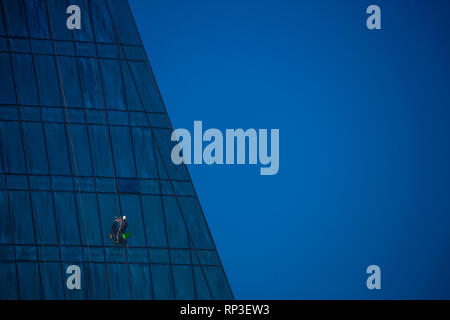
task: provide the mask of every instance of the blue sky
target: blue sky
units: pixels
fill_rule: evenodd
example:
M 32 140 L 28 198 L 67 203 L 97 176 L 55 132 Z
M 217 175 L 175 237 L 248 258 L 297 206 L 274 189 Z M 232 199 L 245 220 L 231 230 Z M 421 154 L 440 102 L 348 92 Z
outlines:
M 194 120 L 203 120 L 203 128 L 280 128 L 280 170 L 277 176 L 259 176 L 259 166 L 190 166 L 190 171 L 235 296 L 240 299 L 307 299 L 450 298 L 450 276 L 447 271 L 450 256 L 448 231 L 450 202 L 449 103 L 448 84 L 450 79 L 448 1 L 297 1 L 177 1 L 130 0 L 131 6 L 164 100 L 174 127 L 192 129 Z M 382 30 L 370 31 L 365 27 L 366 7 L 371 4 L 379 4 L 382 14 Z M 382 291 L 369 291 L 366 287 L 366 267 L 372 264 L 380 265 L 382 275 Z

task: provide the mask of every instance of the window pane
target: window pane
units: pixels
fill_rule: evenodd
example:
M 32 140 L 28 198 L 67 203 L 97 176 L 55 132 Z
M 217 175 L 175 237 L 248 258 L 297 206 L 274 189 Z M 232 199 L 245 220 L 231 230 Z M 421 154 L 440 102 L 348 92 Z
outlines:
M 144 300 L 152 299 L 152 286 L 150 276 L 150 269 L 148 265 L 140 264 L 131 264 L 129 265 L 132 283 L 133 295 L 133 299 Z
M 9 209 L 7 196 L 5 191 L 0 191 L 0 222 L 1 220 L 0 227 L 0 243 L 5 243 L 9 244 L 12 243 L 12 229 L 10 223 Z
M 151 267 L 152 277 L 152 281 L 154 285 L 154 289 L 155 299 L 161 299 L 163 300 L 174 299 L 173 284 L 169 265 L 152 265 Z
M 111 295 L 111 299 L 116 300 L 121 300 L 130 299 L 130 289 L 129 284 L 127 264 L 108 264 L 108 276 L 110 280 L 109 283 L 111 290 L 110 289 Z
M 210 289 L 213 295 L 212 299 L 216 299 L 225 300 L 232 299 L 231 291 L 230 290 L 222 268 L 220 267 L 207 267 L 202 267 L 208 283 Z
M 125 110 L 126 105 L 123 84 L 123 80 L 121 74 L 120 65 L 117 60 L 104 60 L 100 60 L 101 71 L 103 83 L 103 88 L 105 92 L 105 101 L 107 108 Z
M 113 176 L 113 165 L 112 158 L 108 136 L 107 128 L 103 126 L 89 126 L 89 133 L 91 144 L 93 161 L 94 165 L 94 171 L 97 176 Z
M 121 43 L 126 44 L 130 44 L 139 45 L 140 43 L 139 37 L 137 31 L 131 12 L 129 8 L 126 0 L 108 0 L 107 4 L 108 4 L 114 24 L 120 39 Z
M 2 0 L 4 11 L 3 9 L 7 29 L 10 36 L 18 36 L 27 37 L 28 35 L 26 28 L 25 16 L 23 0 Z
M 71 155 L 74 170 L 74 174 L 82 176 L 92 176 L 93 174 L 91 163 L 91 157 L 88 138 L 87 129 L 85 125 L 77 125 L 73 124 L 68 126 L 70 129 L 70 136 L 73 146 L 73 152 L 70 152 L 70 157 Z
M 101 229 L 100 228 L 96 197 L 95 194 L 79 193 L 81 194 L 76 194 L 78 210 L 80 221 L 80 230 L 83 244 L 92 245 L 103 245 Z
M 46 0 L 31 0 L 33 1 L 26 0 L 25 2 L 26 8 L 26 12 L 30 34 L 31 37 L 38 38 L 50 38 L 50 31 L 48 23 Z
M 90 1 L 92 12 L 93 27 L 97 42 L 115 42 L 115 38 L 114 36 L 112 22 L 105 4 L 104 0 L 92 0 Z
M 41 124 L 42 123 L 28 122 L 23 122 L 24 143 L 25 149 L 28 168 L 29 173 L 44 174 L 48 174 L 48 165 L 46 155 L 46 150 L 44 142 L 43 130 Z
M 43 292 L 43 299 L 52 300 L 60 300 L 64 299 L 64 295 L 63 291 L 65 286 L 65 282 L 62 275 L 61 265 L 58 263 L 51 262 L 47 263 L 41 263 L 40 266 L 42 282 Z
M 172 265 L 173 273 L 176 299 L 191 300 L 195 298 L 192 267 L 188 266 L 174 265 L 173 267 Z
M 38 87 L 40 96 L 41 104 L 47 106 L 58 106 L 62 105 L 60 95 L 59 88 L 59 84 L 56 71 L 55 62 L 53 56 L 36 55 L 34 57 L 36 68 L 36 74 L 38 82 Z
M 33 223 L 33 220 L 28 192 L 18 191 L 9 191 L 10 206 L 11 214 L 13 221 L 12 225 L 14 229 L 14 233 L 15 241 L 20 244 L 34 244 L 35 242 Z
M 166 215 L 167 229 L 169 241 L 169 247 L 176 248 L 188 248 L 188 239 L 184 222 L 179 209 L 177 205 L 175 197 L 163 197 L 164 208 Z
M 77 61 L 75 57 L 63 57 L 59 56 L 58 58 L 61 75 L 65 101 L 65 106 L 70 107 L 82 108 L 83 106 L 81 94 L 78 70 Z
M 12 173 L 25 173 L 25 163 L 22 145 L 21 133 L 20 126 L 18 122 L 6 122 L 0 121 L 0 142 L 2 150 L 2 155 L 4 168 L 5 172 Z
M 193 242 L 193 248 L 211 249 L 215 249 L 210 235 L 209 229 L 206 224 L 206 221 L 203 215 L 197 198 L 185 197 L 178 197 L 178 200 L 182 211 L 183 211 L 186 222 L 188 226 L 191 238 Z
M 78 58 L 79 63 L 81 82 L 82 93 L 84 100 L 85 106 L 88 108 L 103 108 L 104 105 L 103 101 L 101 80 L 97 63 L 96 59 L 84 58 Z
M 18 99 L 18 103 L 24 105 L 38 105 L 39 103 L 33 64 L 32 57 L 31 55 L 21 54 L 13 54 L 12 57 L 17 94 Z
M 0 78 L 0 103 L 5 104 L 16 104 L 16 99 L 14 89 L 13 80 L 11 74 L 11 68 L 9 56 L 7 53 L 0 53 L 0 74 L 2 75 Z
M 50 165 L 51 173 L 57 175 L 70 175 L 71 171 L 69 163 L 68 153 L 65 128 L 64 125 L 60 124 L 46 123 L 45 126 L 45 130 L 47 142 L 48 152 L 48 157 Z
M 130 131 L 128 127 L 110 127 L 112 146 L 113 144 L 113 151 L 116 169 L 116 175 L 120 177 L 136 177 L 136 171 L 134 161 L 133 151 L 131 143 Z
M 205 279 L 204 274 L 202 271 L 201 267 L 195 266 L 194 267 L 194 275 L 195 283 L 197 291 L 197 298 L 201 300 L 207 300 L 211 299 L 211 295 Z
M 153 141 L 150 129 L 146 128 L 132 128 L 132 132 L 135 151 L 137 170 L 139 178 L 157 178 L 157 173 L 154 155 L 154 148 Z
M 17 282 L 16 272 L 15 268 L 15 264 L 11 262 L 0 262 L 0 284 L 1 282 L 0 291 L 0 300 L 13 300 L 18 299 Z
M 129 69 L 128 62 L 124 61 L 121 61 L 122 72 L 124 79 L 126 97 L 127 105 L 128 110 L 140 111 L 144 110 L 138 94 L 137 89 L 135 85 L 134 80 Z
M 28 300 L 32 299 L 37 300 L 41 299 L 41 295 L 40 274 L 38 266 L 38 263 L 30 262 L 17 262 L 17 269 L 19 278 L 21 299 Z
M 49 192 L 31 192 L 35 226 L 37 236 L 37 240 L 39 244 L 58 244 L 56 230 L 56 224 L 54 216 L 53 209 L 52 194 Z
M 104 300 L 108 299 L 108 291 L 106 273 L 105 265 L 102 263 L 86 263 L 85 266 L 86 292 L 87 290 L 88 299 Z
M 69 193 L 55 192 L 54 195 L 56 216 L 59 233 L 60 243 L 63 244 L 80 244 L 80 237 L 78 227 L 78 220 L 76 210 L 76 206 L 73 193 Z
M 164 219 L 162 210 L 161 197 L 157 196 L 142 196 L 143 210 L 146 232 L 147 236 L 148 246 L 159 247 L 167 247 L 167 244 L 165 228 Z
M 129 62 L 131 69 L 132 75 L 136 83 L 137 88 L 144 105 L 145 110 L 151 112 L 165 112 L 165 109 L 158 91 L 157 86 L 150 68 L 150 65 L 146 62 Z

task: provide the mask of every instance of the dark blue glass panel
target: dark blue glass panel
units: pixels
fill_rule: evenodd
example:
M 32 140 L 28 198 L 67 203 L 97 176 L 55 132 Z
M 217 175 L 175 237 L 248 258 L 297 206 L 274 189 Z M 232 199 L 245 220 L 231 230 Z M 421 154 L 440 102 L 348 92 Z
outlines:
M 175 194 L 179 195 L 194 196 L 195 196 L 195 192 L 194 190 L 191 182 L 176 181 L 172 181 L 173 186 L 175 190 Z
M 41 123 L 31 122 L 23 122 L 24 143 L 26 156 L 28 168 L 28 173 L 43 174 L 48 174 L 48 165 L 46 155 L 46 151 L 42 127 Z
M 18 112 L 17 107 L 12 107 L 2 106 L 0 109 L 0 120 L 18 120 Z
M 50 164 L 51 173 L 57 175 L 70 175 L 71 173 L 70 162 L 69 162 L 67 145 L 66 134 L 64 125 L 60 124 L 46 123 L 45 126 L 45 131 L 47 142 L 49 164 Z
M 91 247 L 89 244 L 87 247 L 83 247 L 83 257 L 84 261 L 93 262 L 105 262 L 104 248 L 100 247 Z
M 41 104 L 45 106 L 58 106 L 62 105 L 60 94 L 56 68 L 54 59 L 52 56 L 36 55 L 34 58 L 36 69 L 36 74 L 38 82 L 38 86 L 40 97 Z
M 150 68 L 150 65 L 146 62 L 129 62 L 130 64 L 131 72 L 137 87 L 139 93 L 144 105 L 145 110 L 151 112 L 165 112 L 165 109 L 158 91 L 157 86 Z
M 77 61 L 75 57 L 63 57 L 59 56 L 58 59 L 61 75 L 62 81 L 63 93 L 64 105 L 68 107 L 72 107 L 81 108 L 83 107 L 79 78 L 78 70 Z
M 127 252 L 128 260 L 130 263 L 136 262 L 141 263 L 148 263 L 149 261 L 147 251 L 147 249 L 143 248 L 127 248 Z
M 150 261 L 151 263 L 164 264 L 168 264 L 170 259 L 169 258 L 169 251 L 166 249 L 149 249 Z
M 50 192 L 31 192 L 32 200 L 32 205 L 34 216 L 36 234 L 37 240 L 39 244 L 58 244 L 57 238 L 55 216 L 54 218 L 52 195 Z
M 56 261 L 60 260 L 59 257 L 59 248 L 56 246 L 38 246 L 38 259 L 41 261 Z
M 16 274 L 15 265 L 13 262 L 0 262 L 0 281 L 1 285 L 0 296 L 0 300 L 13 300 L 18 299 L 18 295 L 17 278 Z
M 21 54 L 13 54 L 12 57 L 16 86 L 18 101 L 19 104 L 26 105 L 39 105 L 38 92 L 36 86 L 33 63 L 31 55 Z
M 118 189 L 120 193 L 140 193 L 139 183 L 138 180 L 134 179 L 117 179 Z
M 40 273 L 38 263 L 32 262 L 17 262 L 17 269 L 19 278 L 20 290 L 21 299 L 30 300 L 30 299 L 34 300 L 41 299 L 41 294 Z
M 104 104 L 103 100 L 103 96 L 101 80 L 98 65 L 96 59 L 84 58 L 78 58 L 79 64 L 81 83 L 82 94 L 84 99 L 85 106 L 88 108 L 103 108 Z
M 126 229 L 131 233 L 131 237 L 127 241 L 130 246 L 145 246 L 145 240 L 143 220 L 141 210 L 140 199 L 138 195 L 120 195 L 120 202 L 122 210 L 122 215 L 127 217 L 128 224 Z
M 157 196 L 142 196 L 143 213 L 144 217 L 145 224 L 145 228 L 147 236 L 148 246 L 159 247 L 167 247 L 167 243 L 166 236 L 164 218 L 162 208 L 161 197 Z
M 127 0 L 108 0 L 107 2 L 113 21 L 115 27 L 119 36 L 121 43 L 126 44 L 138 45 L 141 44 L 135 24 L 129 7 L 128 6 Z
M 188 238 L 185 225 L 180 211 L 177 205 L 175 197 L 163 197 L 164 208 L 166 216 L 167 230 L 169 241 L 169 247 L 176 248 L 188 248 Z
M 68 17 L 66 13 L 67 7 L 66 1 L 56 0 L 43 0 L 48 1 L 50 16 L 52 22 L 52 26 L 51 30 L 55 39 L 59 39 L 72 40 L 72 33 L 66 26 L 66 21 Z
M 206 278 L 210 289 L 212 293 L 212 298 L 214 299 L 225 300 L 232 299 L 231 291 L 230 290 L 224 273 L 222 267 L 217 267 L 203 266 L 202 268 Z
M 8 122 L 0 121 L 0 143 L 1 147 L 3 164 L 5 172 L 14 173 L 25 173 L 25 161 L 23 153 L 21 134 L 20 126 L 18 122 Z
M 0 78 L 0 103 L 5 104 L 16 104 L 16 98 L 15 96 L 13 80 L 11 76 L 11 68 L 9 56 L 7 53 L 0 53 L 0 74 L 2 75 Z
M 33 246 L 16 246 L 16 260 L 36 261 L 37 259 L 37 247 Z
M 139 178 L 157 178 L 157 171 L 155 162 L 153 141 L 150 129 L 146 128 L 132 128 L 132 134 L 136 159 L 136 163 L 138 175 Z
M 74 196 L 73 193 L 57 192 L 54 193 L 55 209 L 57 224 L 59 232 L 59 238 L 61 244 L 80 244 L 80 239 L 78 221 Z
M 107 281 L 106 274 L 106 266 L 102 263 L 103 264 L 93 263 L 85 263 L 85 273 L 86 285 L 87 297 L 88 299 L 105 300 L 109 298 L 108 293 Z
M 171 259 L 171 263 L 176 264 L 191 264 L 191 254 L 190 250 L 182 249 L 171 249 L 170 251 Z
M 76 175 L 87 176 L 92 176 L 93 174 L 91 163 L 91 157 L 89 145 L 89 138 L 87 133 L 87 129 L 85 125 L 78 125 L 72 124 L 68 126 L 69 139 L 71 139 L 73 147 L 73 152 L 69 152 L 72 159 L 72 168 L 74 168 L 74 172 Z
M 64 299 L 64 291 L 65 283 L 64 279 L 62 275 L 61 264 L 52 262 L 45 263 L 41 263 L 40 266 L 43 294 L 43 299 L 52 300 L 60 300 Z
M 108 108 L 125 110 L 126 106 L 125 93 L 123 85 L 123 81 L 120 68 L 120 63 L 116 60 L 99 60 L 100 64 L 106 105 Z
M 93 27 L 96 39 L 99 42 L 104 42 L 115 43 L 114 31 L 111 19 L 105 4 L 104 0 L 92 0 L 90 1 L 92 13 L 92 19 Z
M 97 176 L 113 176 L 113 165 L 112 158 L 108 136 L 108 131 L 106 127 L 102 126 L 89 126 L 89 135 L 90 137 L 92 154 L 94 166 L 94 171 Z
M 35 244 L 35 237 L 33 225 L 33 219 L 31 209 L 30 201 L 28 192 L 20 191 L 10 191 L 9 194 L 11 217 L 12 215 L 12 225 L 14 229 L 14 233 L 15 241 L 21 244 Z
M 126 262 L 127 260 L 126 254 L 126 250 L 124 246 L 117 246 L 115 247 L 109 248 L 105 248 L 105 259 L 107 263 L 115 262 Z
M 138 264 L 130 264 L 129 267 L 131 276 L 132 284 L 132 291 L 134 299 L 145 300 L 152 299 L 152 286 L 150 276 L 150 269 L 148 265 Z
M 133 150 L 131 144 L 130 129 L 127 127 L 110 127 L 112 146 L 113 144 L 113 152 L 115 163 L 116 171 L 116 175 L 120 177 L 136 177 L 136 171 L 134 161 Z
M 214 247 L 206 222 L 203 215 L 197 198 L 183 197 L 179 197 L 178 200 L 185 217 L 193 244 L 194 248 L 210 249 L 214 249 Z
M 46 0 L 25 0 L 26 12 L 28 22 L 28 26 L 30 34 L 30 37 L 39 38 L 50 38 L 50 30 L 48 17 L 47 12 Z
M 157 299 L 164 299 L 162 300 L 174 299 L 173 284 L 171 272 L 169 265 L 152 265 L 151 268 L 152 278 L 152 282 L 154 285 L 154 298 Z
M 42 121 L 47 122 L 56 122 L 63 123 L 64 121 L 64 111 L 63 109 L 55 108 L 41 108 L 42 114 Z
M 174 265 L 172 266 L 175 292 L 176 299 L 190 300 L 195 299 L 194 284 L 192 267 L 186 266 Z
M 12 243 L 13 240 L 12 235 L 12 229 L 10 223 L 10 218 L 8 208 L 9 208 L 8 203 L 7 195 L 5 191 L 0 191 L 0 222 L 1 220 L 0 227 L 0 243 Z
M 0 121 L 0 140 L 1 152 L 3 167 L 3 171 L 10 173 L 25 173 L 25 163 L 22 145 L 21 133 L 20 126 L 18 122 L 6 122 Z
M 127 265 L 125 264 L 108 264 L 108 276 L 110 280 L 109 282 L 111 290 L 110 291 L 111 295 L 111 299 L 116 300 L 124 300 L 130 299 L 130 290 Z
M 71 262 L 81 262 L 82 260 L 82 251 L 81 247 L 69 246 L 62 246 L 60 247 L 61 253 L 61 259 L 62 261 Z
M 126 98 L 127 106 L 128 110 L 140 111 L 144 110 L 138 94 L 136 86 L 134 82 L 134 80 L 129 69 L 128 62 L 124 61 L 121 61 L 122 75 L 123 73 L 126 96 Z
M 4 10 L 4 13 L 7 31 L 8 31 L 8 35 L 13 36 L 18 36 L 27 37 L 28 35 L 26 27 L 25 15 L 24 6 L 23 0 L 3 0 L 2 2 Z
M 171 152 L 176 142 L 171 141 L 171 135 L 172 131 L 164 129 L 154 129 L 154 131 L 158 145 L 162 158 L 164 162 L 164 167 L 168 172 L 170 178 L 181 180 L 188 180 L 189 178 L 185 165 L 181 164 L 182 165 L 176 165 L 172 163 L 171 156 Z
M 100 228 L 99 219 L 98 213 L 97 202 L 95 194 L 81 193 L 76 195 L 77 201 L 78 213 L 80 221 L 80 230 L 83 244 L 90 245 L 103 245 L 102 232 Z
M 201 300 L 207 300 L 211 299 L 211 296 L 210 291 L 206 282 L 203 271 L 202 271 L 201 267 L 194 266 L 193 268 L 194 272 L 195 286 L 196 284 L 197 292 L 197 298 Z

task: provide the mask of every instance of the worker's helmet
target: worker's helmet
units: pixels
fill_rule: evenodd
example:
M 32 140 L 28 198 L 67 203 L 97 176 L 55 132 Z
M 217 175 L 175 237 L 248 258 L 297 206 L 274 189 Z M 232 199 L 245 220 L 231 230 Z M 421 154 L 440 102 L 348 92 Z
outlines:
M 123 220 L 126 220 L 126 216 L 123 216 Z

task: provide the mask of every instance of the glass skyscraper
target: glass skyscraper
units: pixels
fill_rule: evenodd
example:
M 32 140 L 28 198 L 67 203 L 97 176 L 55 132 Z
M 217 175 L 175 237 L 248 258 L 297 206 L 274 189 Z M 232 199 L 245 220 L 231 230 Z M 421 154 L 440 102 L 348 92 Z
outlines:
M 233 297 L 187 169 L 184 165 L 174 165 L 170 157 L 172 128 L 142 44 L 127 0 L 0 0 L 0 299 L 228 299 Z M 126 245 L 116 245 L 109 237 L 114 216 L 127 216 L 129 236 Z M 68 277 L 67 268 L 72 265 L 79 266 L 81 271 L 81 289 L 69 289 L 66 284 Z M 72 15 L 66 11 L 71 4 L 81 9 L 81 29 L 68 30 L 67 19 Z

